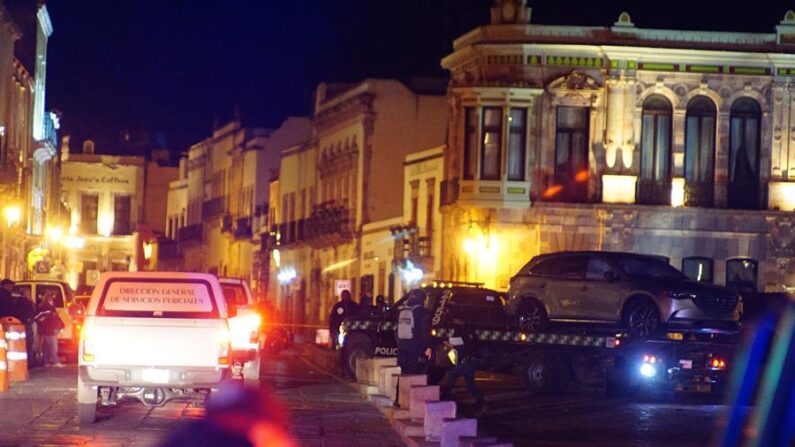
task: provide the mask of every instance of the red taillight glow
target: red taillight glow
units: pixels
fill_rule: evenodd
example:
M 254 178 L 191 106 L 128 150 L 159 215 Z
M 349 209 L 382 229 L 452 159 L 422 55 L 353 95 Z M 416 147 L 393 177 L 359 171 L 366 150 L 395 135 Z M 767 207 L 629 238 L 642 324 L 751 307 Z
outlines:
M 219 328 L 218 335 L 218 364 L 222 366 L 226 366 L 230 364 L 231 340 L 231 335 L 228 327 L 225 323 Z
M 725 369 L 727 363 L 723 360 L 718 358 L 713 358 L 710 363 L 710 366 L 714 369 Z
M 82 360 L 86 362 L 92 362 L 95 360 L 94 351 L 94 344 L 93 325 L 90 320 L 86 320 L 82 328 L 78 327 L 78 330 L 80 330 L 80 339 L 82 344 L 83 352 L 82 356 Z
M 654 364 L 657 362 L 657 358 L 655 356 L 651 355 L 644 355 L 643 360 L 644 363 Z

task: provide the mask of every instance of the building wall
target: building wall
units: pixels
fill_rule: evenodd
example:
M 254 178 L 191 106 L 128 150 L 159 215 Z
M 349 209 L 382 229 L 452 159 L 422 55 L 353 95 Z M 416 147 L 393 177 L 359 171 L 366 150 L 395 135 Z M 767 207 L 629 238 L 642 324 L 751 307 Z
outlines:
M 715 283 L 732 282 L 726 275 L 727 264 L 740 260 L 759 263 L 756 289 L 781 290 L 781 286 L 795 284 L 795 241 L 790 228 L 795 209 L 795 183 L 791 168 L 795 152 L 787 135 L 793 124 L 789 99 L 795 56 L 781 39 L 795 34 L 795 17 L 786 16 L 773 34 L 742 34 L 638 29 L 624 14 L 612 28 L 528 25 L 529 13 L 505 19 L 498 8 L 492 11 L 493 22 L 457 39 L 454 52 L 441 63 L 451 71 L 449 139 L 443 194 L 444 276 L 482 282 L 491 287 L 506 289 L 509 279 L 531 256 L 550 251 L 577 249 L 623 250 L 667 256 L 679 268 L 686 257 L 706 257 L 713 261 Z M 496 138 L 500 158 L 496 177 L 484 174 L 486 140 Z M 560 114 L 575 110 L 583 114 L 584 126 L 565 127 Z M 520 151 L 525 164 L 508 164 L 510 144 L 525 139 Z M 525 110 L 527 126 L 510 125 L 515 110 Z M 493 133 L 483 117 L 492 111 L 500 120 Z M 752 132 L 758 128 L 758 139 L 732 137 L 732 132 Z M 748 167 L 742 166 L 742 150 L 752 154 L 756 143 L 759 156 L 748 158 Z M 584 155 L 573 142 L 574 132 L 585 137 Z M 707 118 L 697 118 L 696 101 L 704 101 Z M 758 124 L 754 127 L 731 127 L 743 117 Z M 510 178 L 509 165 L 523 168 L 522 178 Z M 669 124 L 651 138 L 660 115 Z M 751 173 L 740 180 L 731 180 L 740 168 Z M 650 112 L 651 98 L 666 106 Z M 633 47 L 618 41 L 629 35 L 633 36 Z M 662 166 L 652 176 L 643 166 Z M 696 143 L 714 139 L 714 149 Z M 743 111 L 735 107 L 744 103 L 757 105 Z M 701 121 L 701 132 L 687 131 Z M 474 172 L 467 168 L 467 160 L 474 160 Z M 695 160 L 707 167 L 699 172 Z M 714 132 L 706 123 L 714 119 Z
M 145 160 L 141 157 L 125 157 L 89 154 L 70 154 L 66 153 L 61 164 L 61 194 L 70 210 L 71 222 L 68 230 L 64 231 L 61 256 L 66 270 L 66 280 L 75 288 L 81 285 L 93 286 L 100 272 L 114 270 L 135 270 L 139 261 L 139 239 L 135 232 L 137 224 L 142 222 L 145 192 Z M 121 197 L 130 197 L 130 220 L 127 224 L 127 231 L 117 234 L 123 223 L 115 221 L 115 203 Z M 89 195 L 97 197 L 96 221 L 83 215 L 83 199 Z M 96 231 L 88 231 L 81 223 L 90 220 L 95 221 Z
M 158 234 L 164 234 L 166 229 L 166 217 L 168 213 L 168 200 L 164 201 L 162 197 L 168 197 L 170 183 L 178 178 L 179 168 L 172 166 L 162 166 L 155 162 L 146 162 L 146 174 L 144 190 L 145 195 L 144 200 L 145 205 L 142 210 L 142 223 L 146 225 L 150 230 Z

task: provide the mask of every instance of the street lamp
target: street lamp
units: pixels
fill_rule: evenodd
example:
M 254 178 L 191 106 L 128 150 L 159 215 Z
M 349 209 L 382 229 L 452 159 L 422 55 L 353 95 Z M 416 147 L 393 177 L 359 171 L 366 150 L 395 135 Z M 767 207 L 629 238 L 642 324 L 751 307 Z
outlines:
M 11 227 L 19 224 L 21 220 L 22 215 L 22 211 L 20 207 L 16 205 L 9 205 L 4 208 L 4 214 L 8 227 Z

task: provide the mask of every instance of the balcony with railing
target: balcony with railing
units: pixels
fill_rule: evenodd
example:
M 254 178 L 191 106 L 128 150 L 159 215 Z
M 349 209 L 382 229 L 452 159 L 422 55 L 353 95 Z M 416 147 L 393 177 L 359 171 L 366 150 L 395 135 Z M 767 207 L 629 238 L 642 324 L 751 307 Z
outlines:
M 242 217 L 235 220 L 234 237 L 237 239 L 248 239 L 252 237 L 252 228 L 251 223 L 252 221 L 250 217 Z
M 177 234 L 177 242 L 182 243 L 201 243 L 203 234 L 203 224 L 193 224 L 178 229 Z
M 204 201 L 202 205 L 202 219 L 209 219 L 217 217 L 226 212 L 226 201 L 225 197 L 217 197 Z
M 348 208 L 347 203 L 339 201 L 328 201 L 313 206 L 312 211 L 309 218 L 304 221 L 302 234 L 305 238 L 315 244 L 337 243 L 348 240 L 352 238 L 351 210 Z

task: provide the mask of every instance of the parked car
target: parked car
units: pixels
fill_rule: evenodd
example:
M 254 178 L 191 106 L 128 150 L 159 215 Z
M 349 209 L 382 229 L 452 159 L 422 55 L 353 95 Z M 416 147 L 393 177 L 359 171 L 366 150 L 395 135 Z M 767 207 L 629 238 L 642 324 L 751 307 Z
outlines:
M 128 398 L 137 399 L 149 407 L 161 406 L 172 399 L 202 401 L 229 376 L 231 348 L 228 318 L 232 316 L 235 308 L 227 309 L 220 284 L 214 275 L 197 273 L 153 272 L 106 272 L 101 276 L 87 308 L 87 314 L 79 345 L 79 365 L 77 377 L 78 416 L 81 424 L 94 423 L 97 404 L 113 406 Z
M 15 292 L 31 300 L 37 310 L 45 295 L 52 293 L 55 298 L 55 306 L 59 316 L 64 324 L 64 328 L 58 335 L 58 342 L 59 354 L 66 357 L 67 361 L 76 361 L 79 332 L 76 320 L 80 315 L 78 306 L 76 306 L 73 292 L 67 283 L 58 281 L 42 280 L 17 281 Z M 33 351 L 35 356 L 31 363 L 37 364 L 42 357 L 41 344 L 38 334 L 34 333 Z
M 508 310 L 523 331 L 540 332 L 551 322 L 601 323 L 618 324 L 632 336 L 649 337 L 664 326 L 698 330 L 734 330 L 738 328 L 742 307 L 740 296 L 736 292 L 724 287 L 691 280 L 659 257 L 621 252 L 559 252 L 535 256 L 510 281 Z

